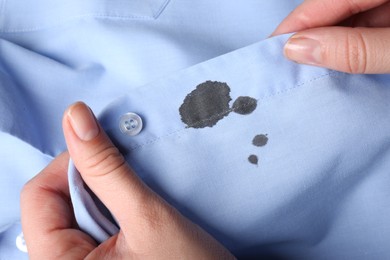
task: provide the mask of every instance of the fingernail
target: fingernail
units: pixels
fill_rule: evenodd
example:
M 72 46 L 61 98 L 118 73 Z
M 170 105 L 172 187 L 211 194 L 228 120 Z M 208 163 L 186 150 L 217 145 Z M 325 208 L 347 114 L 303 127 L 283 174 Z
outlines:
M 321 46 L 319 41 L 312 39 L 299 36 L 292 36 L 285 45 L 284 50 L 285 56 L 290 59 L 296 62 L 305 64 L 316 65 L 320 65 L 322 61 L 321 60 Z
M 79 102 L 70 107 L 67 114 L 71 125 L 74 131 L 79 138 L 84 141 L 89 141 L 96 137 L 99 132 L 99 128 L 92 112 L 86 104 Z

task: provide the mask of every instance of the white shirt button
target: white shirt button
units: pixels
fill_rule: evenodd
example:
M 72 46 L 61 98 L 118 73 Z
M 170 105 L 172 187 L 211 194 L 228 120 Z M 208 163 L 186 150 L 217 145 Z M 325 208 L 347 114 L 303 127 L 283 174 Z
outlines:
M 23 252 L 27 253 L 27 247 L 25 242 L 23 233 L 21 233 L 17 236 L 16 241 L 16 245 L 19 250 Z
M 120 119 L 119 127 L 122 133 L 123 133 L 127 135 L 134 136 L 140 133 L 143 127 L 143 125 L 142 120 L 140 116 L 134 113 L 127 113 L 123 115 L 122 115 Z

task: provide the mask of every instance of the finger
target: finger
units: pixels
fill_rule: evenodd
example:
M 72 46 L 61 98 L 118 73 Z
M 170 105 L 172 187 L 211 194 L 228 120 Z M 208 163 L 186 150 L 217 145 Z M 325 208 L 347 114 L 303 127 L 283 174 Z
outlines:
M 390 52 L 388 48 L 390 41 L 390 29 L 386 28 L 363 28 L 325 27 L 321 28 L 311 29 L 297 33 L 290 38 L 286 44 L 284 51 L 287 58 L 300 63 L 315 65 L 332 69 L 349 73 L 390 73 Z
M 346 1 L 334 0 L 306 0 L 291 13 L 277 28 L 272 35 L 276 35 L 304 30 L 304 29 L 320 27 L 334 25 L 354 15 L 368 10 L 381 5 L 389 0 L 350 0 Z
M 387 3 L 382 5 L 362 13 L 356 15 L 348 19 L 342 23 L 343 26 L 358 27 L 377 27 L 375 28 L 384 27 L 390 27 L 390 2 Z
M 105 254 L 124 255 L 129 254 L 133 256 L 127 258 L 134 258 L 169 259 L 184 255 L 188 258 L 213 259 L 229 259 L 230 253 L 225 249 L 214 239 L 197 226 L 190 222 L 144 185 L 131 169 L 100 126 L 90 110 L 84 103 L 79 102 L 69 107 L 65 114 L 63 122 L 64 132 L 70 155 L 84 180 L 109 209 L 118 221 L 121 228 L 120 232 L 112 239 L 106 241 L 94 252 L 90 255 L 91 259 L 99 258 L 101 251 Z
M 66 152 L 56 158 L 41 172 L 24 186 L 21 195 L 22 226 L 30 257 L 39 259 L 40 257 L 49 258 L 54 257 L 73 250 L 74 245 L 79 245 L 84 251 L 86 248 L 85 254 L 94 247 L 95 242 L 84 234 L 74 228 L 74 220 L 72 208 L 70 204 L 70 199 L 67 176 L 67 170 L 69 158 L 69 154 Z
M 130 216 L 138 214 L 141 208 L 147 208 L 148 204 L 155 201 L 155 194 L 148 189 L 140 180 L 129 166 L 119 151 L 112 143 L 98 123 L 92 112 L 84 103 L 78 102 L 68 108 L 64 115 L 63 122 L 63 128 L 65 137 L 70 155 L 76 167 L 80 173 L 83 179 L 91 189 L 107 207 L 115 217 L 121 227 L 124 228 L 132 224 L 133 220 Z

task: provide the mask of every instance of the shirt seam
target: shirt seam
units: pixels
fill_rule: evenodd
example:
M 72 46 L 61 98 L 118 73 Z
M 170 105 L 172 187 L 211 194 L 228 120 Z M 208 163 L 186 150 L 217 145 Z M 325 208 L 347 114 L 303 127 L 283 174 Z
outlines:
M 75 16 L 72 17 L 64 20 L 64 22 L 51 26 L 41 26 L 26 28 L 3 30 L 0 31 L 1 35 L 2 34 L 23 33 L 30 32 L 46 30 L 55 28 L 68 25 L 75 22 L 79 22 L 80 20 L 91 19 L 96 18 L 94 19 L 115 20 L 154 20 L 154 18 L 150 16 L 137 16 L 139 15 L 124 16 L 112 14 L 106 14 L 92 13 L 90 14 L 86 14 Z
M 0 23 L 3 23 L 4 17 L 3 13 L 4 13 L 5 4 L 6 0 L 0 0 Z
M 6 0 L 0 0 L 0 13 L 2 13 L 4 9 Z
M 63 22 L 50 26 L 51 25 L 45 26 L 28 27 L 22 28 L 12 29 L 6 30 L 8 29 L 0 30 L 0 34 L 6 34 L 31 32 L 51 29 L 62 26 L 65 26 L 74 22 L 78 22 L 78 21 L 87 19 L 91 19 L 96 18 L 94 19 L 111 20 L 142 20 L 146 21 L 148 20 L 152 21 L 157 19 L 163 12 L 170 2 L 170 0 L 166 0 L 166 1 L 162 3 L 160 8 L 151 16 L 141 15 L 123 15 L 99 13 L 90 13 L 78 15 L 73 16 L 66 19 L 65 18 Z M 0 0 L 0 15 L 3 9 L 6 0 Z
M 295 85 L 289 88 L 284 89 L 276 92 L 272 94 L 261 97 L 255 100 L 258 100 L 256 101 L 269 99 L 274 97 L 288 93 L 301 87 L 313 82 L 332 76 L 336 75 L 338 72 L 334 71 L 328 71 L 326 74 L 320 75 L 304 82 Z M 145 142 L 134 146 L 129 149 L 130 152 L 135 151 L 142 148 L 146 146 L 153 145 L 153 144 L 158 142 L 165 138 L 176 134 L 189 129 L 189 127 L 183 127 L 185 128 L 178 129 L 168 133 Z M 210 118 L 201 120 L 201 121 L 195 123 L 195 124 L 205 120 L 211 120 L 211 116 Z
M 157 19 L 162 13 L 170 2 L 170 0 L 166 0 L 157 11 L 153 16 L 154 19 Z

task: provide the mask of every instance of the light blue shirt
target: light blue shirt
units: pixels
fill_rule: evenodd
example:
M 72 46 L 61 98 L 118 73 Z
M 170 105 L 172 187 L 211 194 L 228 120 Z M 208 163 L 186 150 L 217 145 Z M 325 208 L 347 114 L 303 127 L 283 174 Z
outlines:
M 98 115 L 100 122 L 140 177 L 153 189 L 186 216 L 204 228 L 238 257 L 260 256 L 302 259 L 385 259 L 390 257 L 388 246 L 390 239 L 390 169 L 390 79 L 388 75 L 349 75 L 328 70 L 294 64 L 283 57 L 282 48 L 289 35 L 266 39 L 276 26 L 300 1 L 248 1 L 237 3 L 222 1 L 114 1 L 108 4 L 104 1 L 66 2 L 55 4 L 47 0 L 31 3 L 4 1 L 0 5 L 0 127 L 1 131 L 0 200 L 0 259 L 27 257 L 18 249 L 23 248 L 18 201 L 21 187 L 56 155 L 65 149 L 61 128 L 62 113 L 69 104 L 77 100 L 85 100 Z M 73 204 L 80 226 L 98 240 L 103 240 L 116 229 L 91 201 L 87 202 L 89 194 L 80 189 L 77 172 L 71 165 L 69 172 Z M 142 131 L 133 137 L 120 132 L 120 117 L 129 112 L 138 114 L 143 120 Z M 84 211 L 86 202 L 90 211 Z

